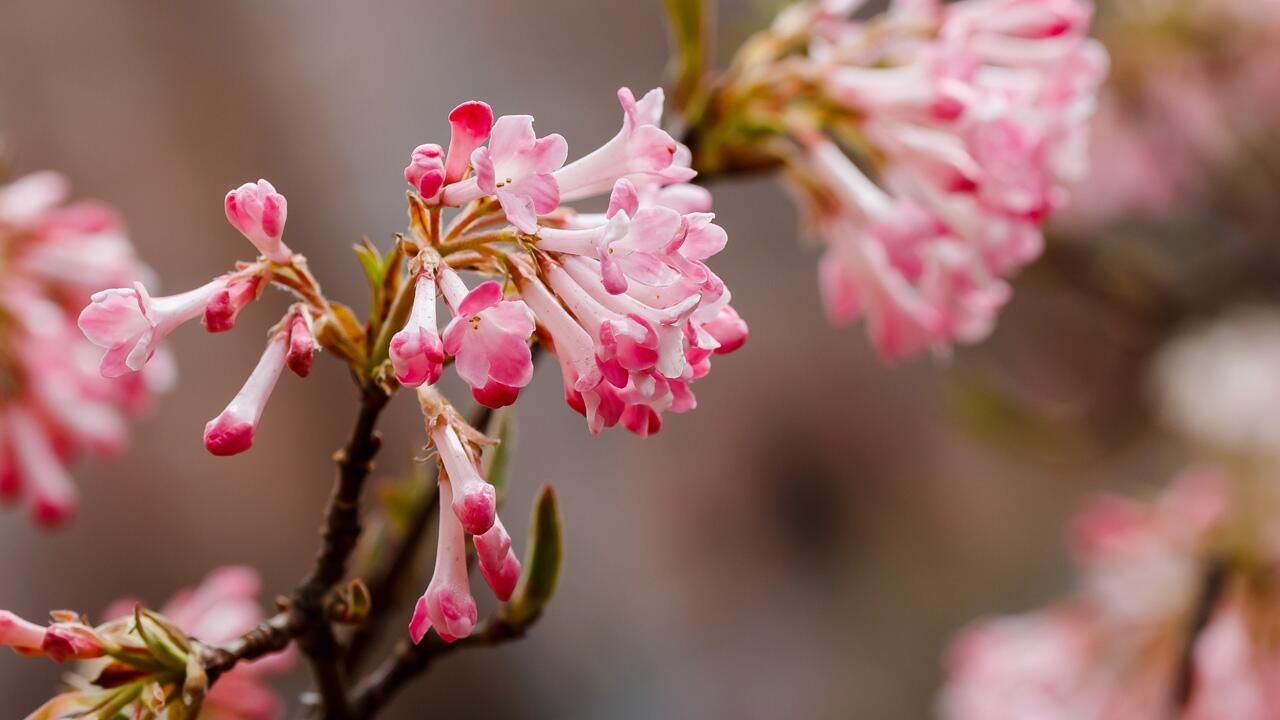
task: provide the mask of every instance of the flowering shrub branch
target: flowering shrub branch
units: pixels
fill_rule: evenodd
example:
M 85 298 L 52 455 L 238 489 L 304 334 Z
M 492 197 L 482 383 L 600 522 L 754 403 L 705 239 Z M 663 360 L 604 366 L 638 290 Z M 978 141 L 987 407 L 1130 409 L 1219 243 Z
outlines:
M 555 357 L 568 406 L 583 416 L 591 435 L 619 425 L 642 437 L 661 431 L 665 415 L 695 409 L 694 383 L 708 375 L 714 359 L 742 347 L 749 334 L 724 282 L 707 264 L 729 241 L 695 175 L 785 169 L 825 247 L 819 278 L 829 316 L 838 323 L 864 318 L 873 344 L 887 361 L 985 338 L 1009 295 L 1006 278 L 1041 254 L 1041 225 L 1065 199 L 1064 182 L 1079 171 L 1083 126 L 1107 58 L 1085 35 L 1092 10 L 1086 0 L 897 0 L 882 16 L 858 21 L 856 0 L 803 3 L 783 12 L 772 27 L 749 40 L 722 73 L 706 68 L 712 18 L 704 2 L 667 1 L 678 52 L 672 67 L 684 143 L 662 128 L 664 93 L 618 90 L 622 126 L 606 143 L 570 161 L 568 140 L 557 134 L 538 135 L 530 115 L 495 116 L 489 105 L 473 99 L 452 109 L 448 144 L 423 143 L 412 150 L 406 168 L 408 225 L 385 253 L 365 238 L 354 250 L 370 292 L 367 318 L 325 293 L 305 258 L 284 242 L 289 203 L 266 179 L 236 187 L 223 200 L 226 217 L 259 254 L 187 292 L 155 297 L 133 272 L 92 295 L 77 321 L 85 339 L 102 350 L 98 379 L 126 383 L 163 365 L 165 337 L 197 318 L 211 334 L 234 330 L 240 312 L 274 286 L 292 298 L 240 390 L 203 429 L 205 449 L 220 457 L 249 451 L 283 371 L 306 379 L 320 350 L 347 365 L 360 396 L 351 436 L 334 456 L 337 472 L 313 566 L 271 618 L 245 612 L 210 635 L 203 623 L 221 601 L 242 603 L 258 589 L 243 578 L 210 577 L 185 621 L 135 605 L 132 618 L 95 627 L 67 613 L 46 628 L 0 615 L 0 644 L 58 660 L 111 658 L 31 717 L 195 718 L 224 686 L 259 698 L 258 671 L 296 646 L 311 668 L 319 717 L 343 720 L 372 717 L 412 678 L 458 647 L 499 644 L 523 636 L 548 607 L 560 572 L 563 544 L 554 491 L 544 487 L 535 502 L 529 543 L 519 554 L 499 515 L 509 443 L 490 410 L 513 405 L 531 382 L 538 353 Z M 435 491 L 418 494 L 402 537 L 366 580 L 348 580 L 362 529 L 362 502 L 379 448 L 378 418 L 401 388 L 414 391 L 435 467 Z M 433 517 L 437 544 L 433 576 L 405 622 L 405 637 L 367 676 L 357 678 Z M 8 415 L 23 471 L 42 490 L 36 516 L 53 520 L 69 507 L 67 483 L 44 438 L 18 409 Z M 468 422 L 434 386 L 451 366 L 482 409 Z M 501 604 L 482 621 L 471 588 L 475 568 Z M 0 194 L 0 222 L 33 210 L 47 205 Z M 264 719 L 278 708 L 265 697 L 239 716 Z M 581 212 L 570 204 L 597 196 L 608 201 L 603 212 Z

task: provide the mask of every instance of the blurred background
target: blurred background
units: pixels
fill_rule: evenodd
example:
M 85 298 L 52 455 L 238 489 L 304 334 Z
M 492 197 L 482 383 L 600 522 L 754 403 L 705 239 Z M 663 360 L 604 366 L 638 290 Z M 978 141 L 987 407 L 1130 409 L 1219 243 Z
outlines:
M 698 386 L 698 411 L 669 417 L 661 434 L 644 441 L 617 429 L 594 439 L 562 399 L 558 371 L 546 363 L 520 405 L 516 463 L 504 516 L 521 548 L 529 503 L 543 482 L 558 488 L 568 541 L 566 572 L 551 611 L 522 643 L 464 653 L 440 665 L 393 706 L 389 718 L 464 712 L 473 717 L 582 718 L 909 718 L 929 716 L 948 638 L 974 617 L 1038 606 L 1070 585 L 1061 527 L 1082 496 L 1097 489 L 1160 486 L 1186 459 L 1149 422 L 1146 362 L 1170 334 L 1227 306 L 1269 299 L 1277 171 L 1265 148 L 1276 89 L 1262 74 L 1224 113 L 1250 121 L 1248 152 L 1220 136 L 1204 140 L 1218 154 L 1178 158 L 1180 183 L 1154 187 L 1168 168 L 1126 177 L 1117 170 L 1081 193 L 1115 201 L 1120 190 L 1142 190 L 1143 213 L 1094 201 L 1059 227 L 1046 259 L 1022 276 L 995 337 L 983 347 L 885 369 L 858 330 L 832 330 L 821 314 L 812 249 L 804 245 L 793 205 L 775 179 L 731 180 L 715 186 L 718 218 L 732 240 L 714 264 L 751 327 L 751 341 Z M 462 99 L 484 98 L 500 113 L 532 113 L 541 132 L 562 132 L 575 155 L 612 136 L 618 123 L 616 88 L 660 85 L 668 50 L 659 2 L 513 2 L 254 3 L 87 3 L 9 0 L 0 7 L 0 128 L 18 173 L 50 168 L 67 173 L 78 196 L 101 198 L 122 210 L 135 244 L 170 292 L 195 286 L 249 253 L 223 216 L 221 197 L 239 183 L 266 176 L 290 199 L 289 245 L 307 256 L 329 295 L 363 308 L 364 284 L 350 247 L 364 233 L 383 247 L 405 224 L 403 166 L 414 145 L 447 139 L 446 112 Z M 271 297 L 247 310 L 237 331 L 213 338 L 190 326 L 172 338 L 182 380 L 135 431 L 125 454 L 75 469 L 85 499 L 77 521 L 54 535 L 37 530 L 17 511 L 0 517 L 0 605 L 30 618 L 61 606 L 97 615 L 112 599 L 135 593 L 156 604 L 220 564 L 249 563 L 262 570 L 269 595 L 287 592 L 309 565 L 332 472 L 330 457 L 354 416 L 355 392 L 337 363 L 321 362 L 305 384 L 290 376 L 278 387 L 251 453 L 228 459 L 212 458 L 201 447 L 201 429 L 239 388 L 285 300 Z M 1143 122 L 1223 101 L 1205 94 L 1175 102 L 1145 85 L 1146 62 L 1183 71 L 1168 82 L 1212 94 L 1224 86 L 1215 72 L 1238 66 L 1240 47 L 1201 42 L 1209 27 L 1195 24 L 1172 32 L 1214 62 L 1172 62 L 1173 42 L 1128 43 L 1101 116 L 1108 139 L 1134 132 L 1156 146 L 1116 168 L 1170 161 L 1201 117 L 1158 134 Z M 60 669 L 0 654 L 0 715 L 24 714 L 49 696 Z M 402 398 L 386 416 L 380 474 L 395 475 L 425 444 L 419 411 Z M 722 1 L 720 35 L 725 48 L 768 20 L 760 3 Z M 1103 32 L 1123 33 L 1141 17 L 1107 7 Z M 1241 187 L 1209 181 L 1209 162 Z M 301 669 L 284 686 L 302 689 Z

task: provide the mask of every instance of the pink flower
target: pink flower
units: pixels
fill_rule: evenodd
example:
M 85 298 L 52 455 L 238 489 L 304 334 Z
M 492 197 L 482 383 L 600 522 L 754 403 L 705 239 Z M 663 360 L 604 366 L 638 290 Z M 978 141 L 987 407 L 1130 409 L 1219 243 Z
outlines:
M 225 409 L 215 418 L 207 423 L 204 432 L 204 443 L 207 450 L 214 455 L 223 456 L 238 454 L 247 450 L 252 446 L 257 427 L 266 404 L 285 366 L 288 349 L 288 339 L 285 331 L 276 333 L 270 340 L 261 358 L 241 389 Z
M 555 173 L 563 201 L 567 202 L 608 192 L 619 179 L 627 177 L 666 183 L 686 182 L 693 177 L 694 171 L 675 162 L 679 146 L 673 138 L 659 127 L 663 110 L 664 95 L 661 89 L 653 89 L 638 101 L 627 87 L 618 90 L 618 98 L 624 110 L 623 124 L 618 134 L 598 149 L 566 166 Z
M 501 521 L 496 516 L 493 526 L 483 534 L 475 535 L 473 539 L 481 572 L 499 600 L 505 602 L 509 600 L 520 578 L 521 572 L 521 565 L 512 548 L 511 539 Z
M 172 371 L 167 356 L 156 345 L 157 335 L 136 339 L 138 367 L 149 357 L 157 358 L 143 373 L 134 374 L 123 364 L 133 344 L 116 356 L 122 366 L 114 374 L 128 377 L 106 379 L 97 367 L 100 353 L 76 328 L 74 315 L 82 310 L 92 292 L 114 284 L 131 284 L 150 273 L 137 259 L 116 213 L 101 203 L 85 202 L 62 205 L 69 191 L 66 179 L 55 173 L 40 173 L 0 187 L 0 242 L 5 254 L 5 269 L 0 278 L 0 313 L 11 320 L 3 333 L 9 367 L 5 398 L 0 404 L 0 502 L 22 504 L 41 525 L 56 526 L 73 515 L 79 500 L 66 466 L 87 454 L 108 455 L 121 451 L 128 442 L 127 420 L 147 410 L 153 393 L 165 389 Z M 148 325 L 137 298 L 123 308 L 126 326 L 133 320 Z M 102 319 L 101 307 L 87 312 L 89 324 Z
M 458 205 L 484 195 L 496 196 L 509 222 L 522 232 L 532 234 L 538 232 L 537 216 L 553 211 L 560 203 L 559 187 L 552 172 L 563 166 L 567 153 L 567 142 L 557 133 L 538 139 L 533 129 L 533 118 L 527 115 L 501 116 L 494 125 L 488 146 L 479 148 L 472 154 L 472 164 L 476 173 L 474 177 L 445 188 L 444 203 Z
M 417 191 L 422 198 L 429 200 L 435 197 L 445 182 L 445 165 L 442 147 L 435 144 L 423 144 L 413 150 L 409 164 L 404 171 L 404 176 L 407 183 Z
M 6 424 L 10 439 L 16 475 L 28 497 L 29 512 L 38 524 L 48 527 L 58 527 L 73 516 L 78 506 L 78 493 L 63 463 L 52 444 L 52 440 L 36 418 L 24 410 L 14 408 L 9 411 Z
M 433 627 L 443 640 L 450 642 L 469 636 L 475 628 L 478 616 L 475 602 L 470 592 L 466 561 L 465 537 L 458 517 L 450 508 L 456 504 L 453 494 L 453 474 L 447 479 L 442 477 L 439 485 L 440 499 L 440 510 L 435 572 L 425 592 L 418 602 L 409 626 L 410 635 L 415 644 L 422 642 L 428 630 Z
M 1028 718 L 1106 717 L 1100 714 L 1078 712 L 1099 703 L 1083 680 L 1094 660 L 1092 629 L 1085 619 L 1068 612 L 1050 611 L 981 622 L 965 630 L 947 654 L 948 681 L 941 698 L 939 716 L 945 720 L 1020 720 Z
M 222 332 L 234 328 L 236 318 L 241 311 L 260 296 L 267 283 L 263 275 L 258 273 L 229 276 L 225 285 L 210 297 L 204 308 L 204 325 L 209 332 Z
M 313 323 L 310 313 L 305 307 L 298 307 L 286 321 L 288 338 L 288 347 L 286 355 L 286 363 L 290 370 L 300 377 L 308 377 L 318 344 L 315 337 Z
M 104 377 L 118 377 L 141 370 L 152 357 L 161 341 L 180 325 L 201 315 L 212 300 L 227 284 L 227 277 L 214 279 L 205 285 L 178 295 L 152 298 L 141 283 L 135 283 L 133 289 L 121 288 L 105 290 L 93 295 L 90 303 L 80 314 L 78 323 L 87 340 L 107 350 L 101 362 L 101 372 Z
M 56 622 L 44 628 L 21 618 L 8 611 L 0 610 L 0 646 L 9 647 L 19 654 L 29 656 L 45 656 L 60 663 L 70 660 L 85 660 L 101 657 L 104 653 L 103 645 L 91 628 L 77 623 Z
M 499 407 L 513 403 L 519 390 L 531 382 L 533 371 L 531 353 L 528 343 L 534 329 L 534 318 L 523 301 L 504 301 L 502 286 L 496 281 L 486 281 L 468 292 L 463 282 L 453 270 L 441 266 L 439 281 L 446 300 L 454 310 L 454 317 L 443 332 L 443 344 L 446 352 L 456 357 L 456 367 L 459 374 L 471 387 L 475 400 L 491 407 Z
M 482 478 L 454 429 L 446 423 L 439 423 L 430 429 L 431 439 L 448 474 L 453 511 L 467 534 L 480 535 L 490 530 L 494 526 L 496 515 L 496 490 Z
M 466 174 L 472 155 L 487 139 L 494 123 L 493 111 L 486 103 L 473 100 L 458 105 L 450 113 L 449 118 L 451 129 L 451 136 L 445 168 L 445 181 L 450 184 L 461 180 Z
M 398 381 L 407 388 L 434 384 L 440 378 L 445 358 L 445 349 L 437 331 L 436 312 L 436 284 L 434 268 L 427 267 L 420 272 L 415 281 L 415 294 L 411 312 L 404 328 L 394 335 L 389 345 L 389 355 Z
M 229 222 L 238 230 L 271 262 L 279 264 L 289 264 L 293 253 L 281 240 L 287 216 L 287 204 L 284 196 L 276 192 L 275 188 L 267 180 L 260 180 L 256 183 L 247 183 L 228 193 L 225 199 L 224 208 Z
M 726 304 L 719 309 L 713 319 L 702 326 L 720 345 L 713 351 L 717 354 L 725 354 L 733 352 L 742 346 L 747 340 L 749 332 L 747 324 L 733 308 Z
M 726 236 L 720 228 L 710 223 L 711 216 L 703 214 L 682 215 L 674 210 L 659 206 L 640 208 L 634 184 L 623 178 L 615 186 L 608 216 L 603 224 L 590 228 L 561 230 L 544 227 L 539 236 L 539 247 L 549 251 L 595 257 L 600 263 L 604 286 L 611 294 L 621 294 L 629 288 L 629 280 L 655 287 L 670 286 L 684 273 L 699 279 L 703 276 L 699 262 L 723 249 Z

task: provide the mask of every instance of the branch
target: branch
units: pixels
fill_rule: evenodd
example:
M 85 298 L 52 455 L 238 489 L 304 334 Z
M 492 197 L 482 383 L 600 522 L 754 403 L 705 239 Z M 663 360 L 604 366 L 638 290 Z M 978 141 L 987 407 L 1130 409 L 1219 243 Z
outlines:
M 338 467 L 338 479 L 325 514 L 321 547 L 311 572 L 294 591 L 288 611 L 300 628 L 297 638 L 300 649 L 308 659 L 315 677 L 321 700 L 322 717 L 334 720 L 347 720 L 351 717 L 346 700 L 345 684 L 340 663 L 340 649 L 325 611 L 325 599 L 331 588 L 345 577 L 349 558 L 360 535 L 359 499 L 365 482 L 373 466 L 373 458 L 382 443 L 375 429 L 377 419 L 389 400 L 389 395 L 372 382 L 362 388 L 361 408 L 345 448 L 335 453 L 334 459 Z
M 232 641 L 224 647 L 207 649 L 205 656 L 204 663 L 210 685 L 221 676 L 243 661 L 248 661 L 284 650 L 302 628 L 296 621 L 296 616 L 288 611 L 281 611 L 249 632 Z
M 522 637 L 540 616 L 534 615 L 520 622 L 511 621 L 498 616 L 490 618 L 469 637 L 448 644 L 433 633 L 421 644 L 416 646 L 406 639 L 400 642 L 393 653 L 374 671 L 359 684 L 353 693 L 351 701 L 352 717 L 358 720 L 375 716 L 406 683 L 425 671 L 438 659 L 459 649 L 481 646 L 495 646 Z
M 1200 594 L 1189 624 L 1176 672 L 1171 700 L 1175 716 L 1180 716 L 1192 698 L 1194 690 L 1194 666 L 1196 642 L 1207 625 L 1225 589 L 1228 569 L 1226 562 L 1219 557 L 1209 561 L 1205 570 Z

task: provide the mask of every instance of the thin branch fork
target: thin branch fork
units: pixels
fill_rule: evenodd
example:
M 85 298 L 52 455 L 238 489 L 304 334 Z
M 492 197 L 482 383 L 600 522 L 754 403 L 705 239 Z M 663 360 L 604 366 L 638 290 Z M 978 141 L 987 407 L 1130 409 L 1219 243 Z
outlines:
M 1188 625 L 1175 675 L 1171 700 L 1171 710 L 1175 717 L 1179 717 L 1189 704 L 1195 691 L 1195 650 L 1197 642 L 1211 619 L 1227 586 L 1228 572 L 1228 563 L 1221 558 L 1211 558 L 1205 568 L 1198 598 Z
M 321 700 L 322 716 L 328 720 L 347 720 L 352 717 L 347 706 L 346 685 L 340 660 L 340 648 L 325 610 L 325 599 L 330 590 L 345 577 L 349 560 L 361 533 L 359 502 L 363 486 L 373 467 L 373 459 L 382 444 L 375 428 L 378 419 L 390 396 L 374 383 L 363 385 L 360 410 L 347 443 L 334 457 L 338 470 L 338 479 L 326 511 L 322 534 L 322 543 L 311 572 L 294 591 L 288 612 L 297 618 L 301 631 L 297 637 L 299 647 L 311 665 Z

